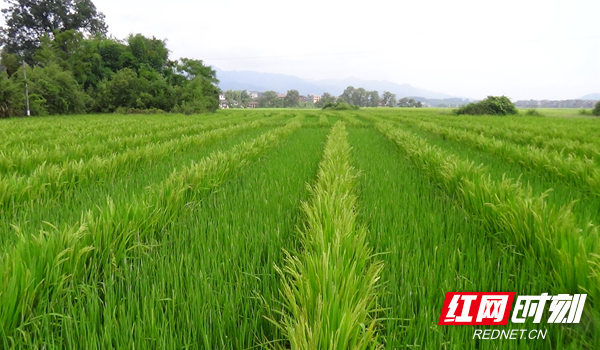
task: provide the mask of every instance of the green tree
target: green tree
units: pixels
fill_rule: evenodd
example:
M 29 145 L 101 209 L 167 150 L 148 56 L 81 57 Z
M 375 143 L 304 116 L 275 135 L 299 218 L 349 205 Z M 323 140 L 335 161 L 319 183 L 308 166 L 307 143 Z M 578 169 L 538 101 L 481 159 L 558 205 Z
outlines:
M 107 30 L 103 14 L 97 11 L 91 0 L 67 0 L 55 1 L 33 0 L 5 0 L 9 7 L 2 10 L 5 18 L 6 27 L 2 28 L 1 32 L 2 42 L 10 53 L 22 53 L 27 62 L 33 63 L 33 56 L 40 43 L 41 37 L 45 34 L 51 36 L 69 30 L 75 30 L 87 34 L 105 34 Z
M 77 83 L 70 71 L 66 71 L 56 64 L 52 64 L 45 67 L 27 67 L 27 77 L 31 109 L 32 115 L 61 114 L 84 113 L 86 109 L 86 104 L 89 103 L 89 97 L 85 94 Z M 20 90 L 24 92 L 24 82 L 21 68 L 14 76 L 15 80 L 19 83 Z
M 349 104 L 354 104 L 355 96 L 355 91 L 356 89 L 352 86 L 348 86 L 344 91 L 339 97 L 342 101 L 344 101 Z
M 5 118 L 14 116 L 23 115 L 24 107 L 24 93 L 14 81 L 10 79 L 6 71 L 2 71 L 0 74 L 0 118 Z
M 409 107 L 409 99 L 406 97 L 402 98 L 398 101 L 398 106 L 401 107 Z
M 277 107 L 278 101 L 277 103 L 278 98 L 277 96 L 278 94 L 274 91 L 265 91 L 259 99 L 258 102 L 260 108 L 272 108 Z
M 94 52 L 91 46 L 87 45 L 82 33 L 74 30 L 68 30 L 63 32 L 57 32 L 52 39 L 48 34 L 41 37 L 40 42 L 40 47 L 34 56 L 35 61 L 42 66 L 48 66 L 52 64 L 56 64 L 66 71 L 70 71 L 75 79 L 82 87 L 89 87 L 88 80 L 93 77 L 92 66 L 92 60 Z
M 286 95 L 283 101 L 283 105 L 284 107 L 293 108 L 298 106 L 299 104 L 299 98 L 300 96 L 298 91 L 296 90 L 288 90 Z
M 592 112 L 593 115 L 600 116 L 600 101 L 598 101 L 595 105 L 595 107 Z
M 130 35 L 127 40 L 129 49 L 135 59 L 135 63 L 138 68 L 146 65 L 155 70 L 161 72 L 167 65 L 169 52 L 166 47 L 166 43 L 162 40 L 157 39 L 153 37 L 151 39 L 139 34 L 134 35 Z M 194 64 L 193 60 L 184 59 L 189 66 Z M 203 66 L 201 61 L 199 61 L 202 66 Z
M 326 92 L 324 92 L 321 97 L 319 101 L 316 104 L 315 102 L 315 107 L 319 108 L 323 108 L 326 105 L 335 103 L 335 97 L 330 94 Z
M 395 106 L 397 102 L 396 99 L 396 95 L 390 92 L 386 91 L 385 90 L 382 99 L 383 97 L 383 102 L 384 106 L 390 107 L 394 107 Z
M 228 90 L 224 92 L 229 108 L 247 108 L 248 103 L 251 99 L 251 97 L 246 90 Z
M 362 107 L 368 106 L 367 105 L 368 101 L 367 91 L 363 88 L 362 87 L 355 90 L 353 95 L 352 98 L 350 105 L 356 105 Z
M 98 93 L 96 97 L 96 111 L 105 112 L 114 112 L 118 107 L 131 108 L 137 108 L 136 102 L 140 96 L 140 83 L 136 74 L 131 68 L 124 68 L 113 75 L 110 79 L 104 80 L 98 85 Z
M 372 107 L 378 107 L 379 105 L 380 100 L 379 96 L 378 91 L 369 91 L 367 94 L 367 106 Z
M 0 64 L 3 68 L 1 70 L 5 71 L 9 77 L 13 75 L 20 68 L 21 64 L 21 60 L 18 55 L 9 53 L 4 47 L 0 54 Z

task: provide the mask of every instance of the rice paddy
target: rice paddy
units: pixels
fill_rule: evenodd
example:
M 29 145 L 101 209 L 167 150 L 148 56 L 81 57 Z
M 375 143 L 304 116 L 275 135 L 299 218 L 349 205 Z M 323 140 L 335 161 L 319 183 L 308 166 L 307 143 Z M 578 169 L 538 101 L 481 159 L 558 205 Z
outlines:
M 0 349 L 257 349 L 564 349 L 600 349 L 600 248 L 597 225 L 600 219 L 600 120 L 589 118 L 533 117 L 457 117 L 436 109 L 376 109 L 349 111 L 281 110 L 221 110 L 209 116 L 157 115 L 143 116 L 109 115 L 9 119 L 0 121 Z M 514 292 L 518 295 L 588 294 L 580 324 L 509 324 L 505 326 L 438 326 L 446 292 Z M 474 329 L 524 329 L 548 330 L 545 339 L 473 339 Z

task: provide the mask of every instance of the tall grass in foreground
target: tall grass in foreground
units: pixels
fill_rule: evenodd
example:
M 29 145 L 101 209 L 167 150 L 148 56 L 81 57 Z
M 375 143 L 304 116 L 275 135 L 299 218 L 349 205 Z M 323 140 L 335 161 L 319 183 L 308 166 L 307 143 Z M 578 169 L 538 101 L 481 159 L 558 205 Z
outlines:
M 544 195 L 533 196 L 530 189 L 513 180 L 505 178 L 501 181 L 493 181 L 485 173 L 485 168 L 463 160 L 427 143 L 424 139 L 385 123 L 377 123 L 377 129 L 400 146 L 409 158 L 461 204 L 467 210 L 481 219 L 487 231 L 503 242 L 514 245 L 529 258 L 537 260 L 543 268 L 552 271 L 556 279 L 555 291 L 561 293 L 588 293 L 594 308 L 593 314 L 596 330 L 600 328 L 598 320 L 598 304 L 600 300 L 600 260 L 597 229 L 593 227 L 582 230 L 576 226 L 570 207 L 548 208 Z
M 47 322 L 49 318 L 69 317 L 61 313 L 71 294 L 87 281 L 101 281 L 94 288 L 102 289 L 103 277 L 110 278 L 114 273 L 115 268 L 127 269 L 130 265 L 128 259 L 131 250 L 142 248 L 147 240 L 169 226 L 188 204 L 212 192 L 225 181 L 238 174 L 251 162 L 257 159 L 265 150 L 274 146 L 282 139 L 302 126 L 296 119 L 284 126 L 268 132 L 253 140 L 237 145 L 227 152 L 217 152 L 180 171 L 176 171 L 164 181 L 153 187 L 143 197 L 133 201 L 126 207 L 117 207 L 109 201 L 105 209 L 90 211 L 84 215 L 81 223 L 71 228 L 50 233 L 44 232 L 38 235 L 21 234 L 21 241 L 12 249 L 7 251 L 0 259 L 0 344 L 7 346 L 21 339 L 25 343 L 36 343 L 38 322 Z
M 356 349 L 375 349 L 381 347 L 378 341 L 379 322 L 376 318 L 379 281 L 382 263 L 374 259 L 366 239 L 366 229 L 356 223 L 356 196 L 354 191 L 357 174 L 350 164 L 350 149 L 344 124 L 338 121 L 334 126 L 326 144 L 323 157 L 319 167 L 317 183 L 309 188 L 311 195 L 310 202 L 301 204 L 307 220 L 299 233 L 303 248 L 298 254 L 286 253 L 286 266 L 277 269 L 283 280 L 281 292 L 284 310 L 280 312 L 281 318 L 272 322 L 280 328 L 292 349 L 337 349 L 341 350 Z

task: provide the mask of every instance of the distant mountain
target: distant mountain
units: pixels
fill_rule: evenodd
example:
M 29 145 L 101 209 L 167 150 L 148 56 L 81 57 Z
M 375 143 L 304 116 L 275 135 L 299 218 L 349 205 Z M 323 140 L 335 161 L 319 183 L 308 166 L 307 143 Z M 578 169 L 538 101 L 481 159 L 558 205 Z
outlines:
M 384 91 L 389 91 L 396 94 L 397 98 L 412 96 L 418 96 L 433 99 L 442 99 L 455 97 L 447 94 L 439 93 L 417 88 L 407 84 L 397 84 L 389 81 L 367 80 L 352 77 L 341 80 L 337 79 L 317 80 L 307 80 L 291 75 L 268 73 L 264 73 L 253 71 L 224 71 L 214 67 L 217 73 L 217 77 L 220 81 L 219 86 L 222 90 L 239 90 L 258 91 L 262 92 L 272 90 L 280 93 L 284 93 L 292 89 L 298 90 L 302 95 L 309 94 L 320 94 L 327 92 L 335 96 L 341 95 L 347 86 L 361 87 L 367 90 L 376 90 L 382 95 Z
M 600 93 L 592 93 L 587 95 L 586 95 L 580 98 L 580 99 L 585 100 L 600 100 Z

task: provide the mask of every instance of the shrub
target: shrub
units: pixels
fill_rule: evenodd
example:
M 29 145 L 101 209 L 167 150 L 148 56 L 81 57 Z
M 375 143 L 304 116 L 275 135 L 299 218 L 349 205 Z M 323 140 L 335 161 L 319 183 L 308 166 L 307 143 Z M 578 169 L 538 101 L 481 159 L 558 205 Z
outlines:
M 358 110 L 360 106 L 356 105 L 350 105 L 347 103 L 343 101 L 338 101 L 340 102 L 332 103 L 330 102 L 324 105 L 323 110 L 329 109 L 332 110 Z
M 580 115 L 590 115 L 592 114 L 591 112 L 593 111 L 589 111 L 585 109 L 581 109 L 579 112 Z
M 537 110 L 535 109 L 528 109 L 525 113 L 526 116 L 538 116 L 543 117 L 544 115 Z
M 595 107 L 592 112 L 593 115 L 600 116 L 600 101 L 598 101 L 595 105 Z
M 483 100 L 476 103 L 470 103 L 462 107 L 455 111 L 456 114 L 461 115 L 465 114 L 470 115 L 513 115 L 518 113 L 516 107 L 507 97 L 503 96 L 489 96 Z

